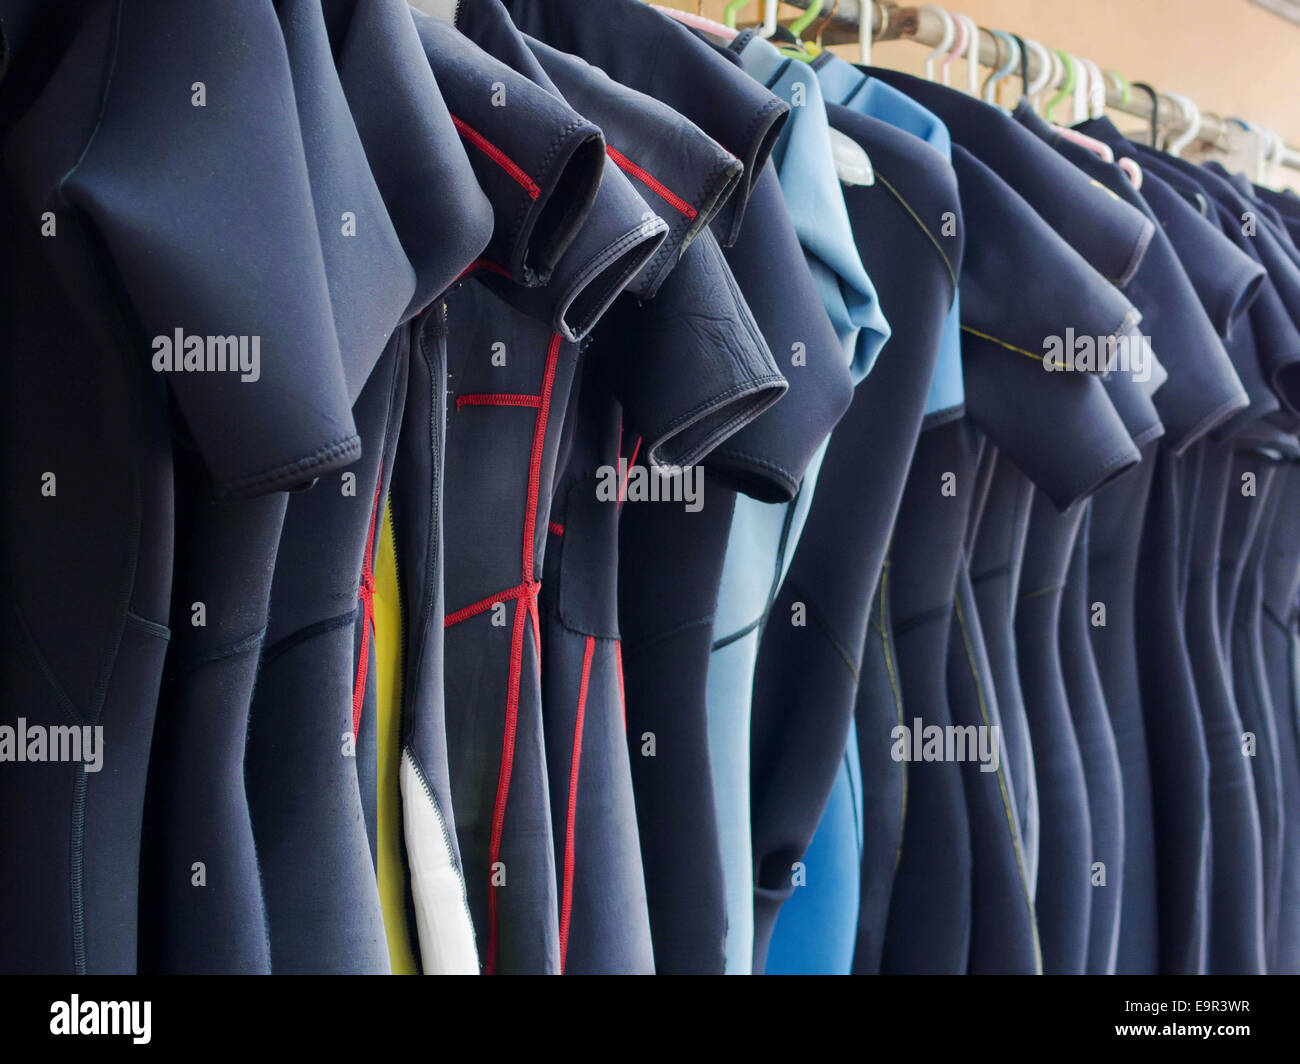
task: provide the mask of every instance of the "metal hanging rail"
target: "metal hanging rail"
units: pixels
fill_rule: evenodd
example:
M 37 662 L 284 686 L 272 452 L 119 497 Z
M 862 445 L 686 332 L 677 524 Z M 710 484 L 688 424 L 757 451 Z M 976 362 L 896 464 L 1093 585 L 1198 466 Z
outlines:
M 833 0 L 826 0 L 819 18 L 830 16 L 823 29 L 822 40 L 824 44 L 858 43 L 861 13 L 865 5 L 871 10 L 873 42 L 909 39 L 933 48 L 938 47 L 945 38 L 945 24 L 937 12 L 924 6 L 907 6 L 863 0 L 839 0 L 832 11 Z M 1240 122 L 1203 112 L 1195 140 L 1221 152 L 1229 153 L 1239 149 L 1245 129 Z M 1153 107 L 1151 99 L 1138 92 L 1130 93 L 1128 100 L 1107 80 L 1106 105 L 1110 108 L 1151 122 Z M 1165 95 L 1159 95 L 1160 128 L 1176 134 L 1186 132 L 1189 127 L 1177 100 Z M 980 34 L 979 61 L 982 66 L 995 69 L 1003 60 L 995 39 L 986 32 Z M 1280 144 L 1268 162 L 1300 171 L 1300 149 Z M 1029 59 L 1029 76 L 1032 81 L 1043 73 L 1040 57 L 1032 50 Z M 808 9 L 813 0 L 782 0 L 792 6 Z M 1064 78 L 1059 78 L 1046 88 L 1059 88 Z

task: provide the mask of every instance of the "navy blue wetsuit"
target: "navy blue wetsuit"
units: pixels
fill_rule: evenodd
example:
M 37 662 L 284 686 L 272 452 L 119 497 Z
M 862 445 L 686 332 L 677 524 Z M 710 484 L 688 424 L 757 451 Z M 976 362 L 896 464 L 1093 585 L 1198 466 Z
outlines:
M 230 585 L 213 597 L 211 630 L 186 639 L 180 653 L 247 652 L 265 617 L 265 573 L 239 567 L 270 558 L 284 491 L 354 462 L 360 453 L 312 197 L 314 191 L 281 27 L 267 5 L 239 3 L 199 11 L 186 5 L 89 3 L 55 29 L 31 8 L 5 23 L 10 52 L 0 133 L 6 139 L 5 251 L 14 288 L 5 304 L 5 329 L 29 357 L 6 361 L 5 505 L 8 515 L 4 562 L 4 722 L 103 727 L 102 771 L 86 773 L 78 762 L 9 764 L 0 776 L 0 803 L 25 814 L 5 817 L 0 969 L 63 972 L 129 972 L 136 969 L 139 854 L 150 742 L 169 627 L 193 624 L 192 610 L 172 620 L 173 547 L 172 431 L 188 452 L 184 467 L 205 466 L 184 497 L 185 565 L 212 556 L 214 535 L 246 528 L 255 535 L 223 544 L 251 595 L 237 604 Z M 263 969 L 265 960 L 238 779 L 241 704 L 224 720 L 200 682 L 186 685 L 185 700 L 202 714 L 180 748 L 207 726 L 222 755 L 196 789 L 234 814 L 231 846 L 211 870 L 213 920 L 247 922 L 227 953 L 211 958 L 215 969 Z M 150 365 L 178 330 L 191 339 L 257 338 L 261 355 L 258 374 Z M 209 61 L 213 39 L 230 46 L 221 69 L 222 103 L 197 116 L 190 92 L 159 91 L 163 84 L 190 86 Z M 265 496 L 263 503 L 236 503 L 198 529 L 196 499 L 244 500 Z M 227 675 L 247 694 L 250 659 L 241 656 Z M 204 579 L 185 575 L 177 590 L 212 594 Z M 40 238 L 41 214 L 57 223 L 57 238 Z M 250 151 L 261 161 L 258 182 L 245 179 Z M 59 552 L 58 567 L 31 564 L 49 549 Z M 265 210 L 267 189 L 274 189 L 276 210 Z

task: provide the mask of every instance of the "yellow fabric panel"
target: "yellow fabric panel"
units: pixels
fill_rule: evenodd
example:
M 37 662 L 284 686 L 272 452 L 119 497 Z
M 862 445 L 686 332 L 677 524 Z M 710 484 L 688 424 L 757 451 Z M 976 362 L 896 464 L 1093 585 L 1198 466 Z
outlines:
M 388 505 L 373 560 L 374 578 L 374 625 L 375 655 L 372 667 L 376 669 L 378 770 L 377 832 L 378 884 L 393 974 L 419 974 L 419 968 L 412 946 L 414 935 L 408 919 L 408 878 L 402 854 L 402 826 L 399 775 L 401 733 L 402 665 L 401 598 L 398 582 L 391 510 Z

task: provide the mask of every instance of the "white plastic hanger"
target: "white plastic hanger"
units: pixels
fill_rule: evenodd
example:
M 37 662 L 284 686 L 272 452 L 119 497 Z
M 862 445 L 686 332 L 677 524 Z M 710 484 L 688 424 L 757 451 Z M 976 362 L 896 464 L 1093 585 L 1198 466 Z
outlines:
M 1043 45 L 1038 41 L 1028 38 L 1024 38 L 1024 44 L 1033 55 L 1038 58 L 1039 70 L 1038 76 L 1031 80 L 1025 91 L 1025 96 L 1030 106 L 1037 112 L 1038 102 L 1037 97 L 1053 78 L 1056 68 L 1053 54 Z
M 829 132 L 836 174 L 841 183 L 848 185 L 869 186 L 875 184 L 874 171 L 868 154 L 862 146 L 845 134 L 831 127 Z
M 949 68 L 954 59 L 965 51 L 970 31 L 964 18 L 954 15 L 953 17 L 956 29 L 956 40 L 950 50 L 946 52 L 940 61 L 939 66 L 940 79 L 945 86 L 950 84 L 949 77 Z
M 1091 81 L 1091 75 L 1083 60 L 1071 54 L 1068 59 L 1075 69 L 1075 78 L 1072 102 L 1072 122 L 1076 124 L 1085 120 L 1089 117 L 1089 93 Z
M 881 36 L 888 25 L 889 15 L 889 8 L 883 4 L 877 4 L 875 0 L 865 5 L 860 2 L 860 8 L 866 6 L 866 11 L 860 10 L 859 19 L 859 34 L 860 64 L 864 66 L 870 65 L 873 34 L 874 12 L 879 9 L 881 16 Z
M 1088 88 L 1089 110 L 1088 117 L 1095 119 L 1103 116 L 1105 110 L 1107 93 L 1105 76 L 1098 64 L 1094 60 L 1084 59 L 1083 63 L 1089 72 Z
M 924 75 L 927 80 L 935 81 L 935 65 L 938 58 L 952 46 L 956 33 L 956 27 L 952 16 L 945 9 L 933 4 L 925 4 L 920 7 L 919 11 L 930 11 L 939 17 L 944 27 L 943 35 L 939 44 L 927 56 L 924 62 Z
M 1188 97 L 1175 93 L 1165 93 L 1166 97 L 1174 101 L 1182 113 L 1186 127 L 1180 135 L 1166 145 L 1166 149 L 1171 155 L 1179 156 L 1188 145 L 1194 141 L 1202 125 L 1202 115 L 1198 105 Z

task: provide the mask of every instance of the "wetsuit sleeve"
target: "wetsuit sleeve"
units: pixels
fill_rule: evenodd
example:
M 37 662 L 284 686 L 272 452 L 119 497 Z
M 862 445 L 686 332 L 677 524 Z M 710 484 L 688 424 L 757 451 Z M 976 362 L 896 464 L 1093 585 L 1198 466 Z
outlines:
M 736 190 L 717 214 L 713 230 L 724 248 L 738 240 L 749 196 L 789 114 L 790 107 L 687 28 L 639 0 L 602 0 L 600 18 L 593 18 L 585 0 L 509 0 L 503 10 L 498 0 L 473 0 L 457 7 L 457 25 L 476 26 L 495 20 L 500 9 L 525 33 L 554 47 L 581 57 L 607 72 L 612 79 L 655 98 L 689 119 L 743 163 L 743 173 Z M 454 6 L 454 0 L 436 0 L 441 5 Z
M 246 0 L 213 6 L 147 0 L 118 7 L 107 53 L 88 36 L 89 51 L 73 46 L 11 144 L 29 206 L 93 228 L 112 261 L 141 328 L 140 359 L 151 371 L 165 373 L 185 424 L 200 450 L 220 497 L 245 497 L 289 488 L 357 460 L 361 445 L 352 419 L 284 41 L 272 7 Z M 64 130 L 89 116 L 68 114 L 89 76 L 102 79 L 98 116 L 76 155 L 63 155 Z
M 349 401 L 355 403 L 415 292 L 417 274 L 407 257 L 372 174 L 339 77 L 319 3 L 289 0 L 277 8 L 289 58 L 326 273 Z
M 1115 286 L 1099 275 L 1004 182 L 970 153 L 954 145 L 953 162 L 961 190 L 966 237 L 961 277 L 963 360 L 969 414 L 993 441 L 1062 511 L 1141 459 L 1099 377 L 1074 355 L 1081 337 L 1094 353 L 1112 341 L 1122 346 L 1141 343 L 1140 314 Z
M 552 93 L 484 51 L 442 20 L 412 11 L 421 42 L 480 185 L 493 207 L 495 226 L 485 256 L 492 268 L 503 269 L 515 282 L 527 286 L 544 285 L 581 228 L 596 197 L 605 160 L 602 132 Z
M 1220 231 L 1217 222 L 1208 218 L 1163 180 L 1144 181 L 1142 193 L 1171 241 L 1187 274 L 1220 336 L 1225 338 L 1230 334 L 1233 324 L 1247 312 L 1257 297 L 1265 276 L 1262 266 L 1239 248 Z M 1135 160 L 1146 169 L 1159 170 L 1158 165 L 1139 154 Z
M 727 262 L 779 367 L 789 381 L 789 391 L 780 401 L 713 451 L 706 460 L 706 468 L 730 487 L 767 503 L 793 500 L 809 462 L 846 411 L 854 393 L 848 363 L 826 312 L 791 220 L 783 208 L 782 195 L 773 165 L 769 163 L 755 184 L 749 213 L 739 239 L 726 253 Z
M 685 249 L 721 210 L 741 179 L 744 164 L 690 121 L 653 98 L 615 82 L 601 70 L 541 42 L 529 39 L 529 47 L 566 100 L 579 112 L 599 126 L 606 137 L 608 158 L 629 176 L 637 190 L 668 224 L 667 235 L 652 259 L 627 288 L 637 298 L 652 298 Z
M 968 150 L 1011 187 L 1105 279 L 1122 288 L 1133 278 L 1154 232 L 1154 224 L 1144 214 L 1118 199 L 1109 189 L 1084 175 L 1022 124 L 1000 110 L 954 89 L 895 71 L 869 68 L 867 73 L 899 89 L 936 114 L 947 125 L 953 142 Z
M 1167 430 L 1163 443 L 1177 454 L 1250 402 L 1218 334 L 1180 262 L 1162 225 L 1157 227 L 1142 264 L 1124 292 L 1143 313 L 1143 326 L 1168 369 L 1168 377 L 1154 393 L 1154 404 Z M 1153 218 L 1149 207 L 1116 164 L 1108 164 L 1084 148 L 1053 134 L 1056 150 Z
M 616 298 L 652 258 L 666 236 L 668 225 L 647 205 L 618 166 L 603 165 L 595 194 L 581 216 L 581 224 L 543 286 L 521 287 L 507 271 L 488 268 L 483 275 L 484 283 L 521 312 L 547 323 L 566 341 L 577 342 L 586 336 Z M 467 8 L 487 16 L 477 22 L 466 21 L 458 9 L 455 29 L 438 16 L 426 20 L 444 33 L 468 37 L 482 51 L 569 109 L 564 97 L 532 52 L 526 40 L 494 0 Z M 506 115 L 498 120 L 514 124 L 519 118 Z M 600 139 L 600 153 L 603 162 L 604 140 Z
M 424 53 L 407 4 L 399 0 L 354 5 L 343 41 L 333 40 L 343 30 L 331 30 L 337 66 L 352 117 L 366 150 L 370 169 L 416 276 L 416 288 L 402 318 L 407 321 L 432 303 L 485 250 L 494 226 L 492 206 L 479 186 L 465 144 L 457 132 Z
M 689 247 L 653 301 L 621 300 L 603 326 L 598 345 L 610 388 L 623 404 L 631 425 L 640 436 L 648 464 L 683 467 L 701 461 L 720 444 L 782 397 L 787 386 L 711 230 L 705 230 Z

